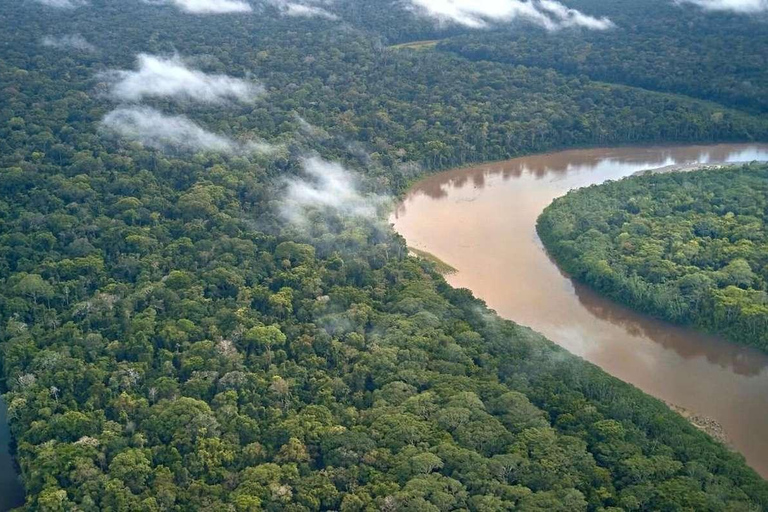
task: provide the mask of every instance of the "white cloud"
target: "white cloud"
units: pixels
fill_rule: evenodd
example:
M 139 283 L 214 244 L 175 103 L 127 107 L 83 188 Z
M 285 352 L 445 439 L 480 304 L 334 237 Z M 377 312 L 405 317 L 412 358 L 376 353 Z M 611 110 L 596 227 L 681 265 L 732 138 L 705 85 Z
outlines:
M 768 0 L 675 0 L 679 3 L 689 3 L 697 5 L 707 10 L 726 11 L 731 11 L 739 13 L 755 13 L 768 11 Z
M 158 150 L 195 152 L 202 151 L 232 154 L 265 153 L 272 151 L 273 147 L 263 142 L 249 141 L 243 142 L 209 132 L 183 116 L 168 116 L 148 107 L 126 107 L 116 109 L 105 116 L 102 122 L 102 128 L 123 138 Z
M 333 3 L 333 0 L 267 0 L 267 2 L 277 8 L 282 15 L 296 17 L 323 18 L 335 20 L 339 17 L 322 7 Z
M 71 35 L 53 36 L 49 35 L 45 36 L 41 39 L 41 44 L 44 46 L 59 49 L 73 49 L 85 52 L 93 52 L 97 49 L 91 44 L 80 34 L 69 34 Z
M 585 14 L 575 9 L 569 8 L 554 0 L 539 0 L 540 9 L 548 13 L 554 18 L 555 24 L 564 27 L 578 26 L 594 30 L 604 30 L 614 26 L 612 22 L 606 18 L 596 18 Z
M 377 209 L 387 199 L 380 196 L 363 195 L 359 192 L 355 176 L 341 165 L 337 163 L 329 162 L 318 157 L 304 159 L 302 166 L 309 180 L 293 179 L 288 181 L 286 196 L 281 209 L 283 216 L 290 222 L 299 226 L 305 226 L 308 222 L 307 214 L 312 210 L 331 210 L 343 216 L 373 219 L 377 218 Z
M 329 134 L 325 130 L 310 123 L 296 112 L 294 112 L 294 118 L 298 125 L 300 130 L 302 133 L 311 137 L 315 137 L 328 138 Z
M 35 0 L 39 3 L 51 7 L 55 8 L 70 9 L 82 6 L 88 3 L 86 0 Z
M 140 53 L 137 59 L 137 71 L 121 70 L 112 71 L 102 75 L 111 85 L 111 95 L 118 100 L 136 102 L 148 97 L 169 98 L 179 101 L 194 101 L 206 103 L 221 104 L 231 100 L 246 102 L 253 100 L 264 91 L 261 86 L 252 82 L 223 75 L 212 75 L 187 67 L 180 57 L 164 58 Z
M 550 30 L 555 30 L 567 27 L 583 27 L 596 30 L 604 30 L 615 26 L 609 19 L 592 17 L 574 9 L 569 8 L 554 0 L 407 0 L 414 11 L 433 18 L 439 21 L 459 24 L 473 28 L 483 28 L 492 23 L 509 22 L 516 19 L 524 19 Z
M 245 1 L 239 0 L 144 0 L 145 3 L 156 4 L 171 4 L 186 12 L 196 14 L 217 14 L 236 13 L 251 12 L 252 8 L 250 4 Z
M 324 9 L 319 7 L 293 3 L 286 4 L 283 13 L 288 16 L 299 17 L 320 17 L 334 20 L 339 18 L 337 16 Z

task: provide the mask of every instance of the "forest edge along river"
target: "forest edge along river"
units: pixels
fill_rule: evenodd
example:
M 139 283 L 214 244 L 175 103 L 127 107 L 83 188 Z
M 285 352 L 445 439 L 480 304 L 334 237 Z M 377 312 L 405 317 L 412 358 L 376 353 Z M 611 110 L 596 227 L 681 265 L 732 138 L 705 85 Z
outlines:
M 405 237 L 411 248 L 428 252 L 457 271 L 445 277 L 453 286 L 469 288 L 502 316 L 538 330 L 572 352 L 602 367 L 608 372 L 700 418 L 710 418 L 723 426 L 732 444 L 763 477 L 768 476 L 768 396 L 768 355 L 640 315 L 605 299 L 561 273 L 542 248 L 535 231 L 536 218 L 551 201 L 571 189 L 625 177 L 642 170 L 703 162 L 768 160 L 768 144 L 681 147 L 659 147 L 577 150 L 533 156 L 439 173 L 416 183 L 392 216 L 395 229 Z M 0 399 L 0 512 L 22 504 L 25 495 L 11 458 L 6 404 Z
M 439 173 L 421 180 L 413 186 L 389 219 L 411 248 L 426 252 L 457 270 L 445 276 L 450 285 L 471 290 L 501 316 L 537 330 L 566 349 L 603 368 L 607 372 L 685 411 L 695 424 L 721 425 L 732 447 L 744 455 L 748 463 L 764 477 L 768 477 L 768 363 L 768 355 L 683 327 L 677 326 L 642 315 L 606 299 L 565 275 L 549 258 L 536 234 L 536 219 L 551 201 L 573 189 L 623 178 L 643 170 L 679 166 L 689 171 L 692 164 L 768 160 L 768 144 L 730 144 L 726 145 L 671 147 L 639 147 L 575 150 L 531 156 Z

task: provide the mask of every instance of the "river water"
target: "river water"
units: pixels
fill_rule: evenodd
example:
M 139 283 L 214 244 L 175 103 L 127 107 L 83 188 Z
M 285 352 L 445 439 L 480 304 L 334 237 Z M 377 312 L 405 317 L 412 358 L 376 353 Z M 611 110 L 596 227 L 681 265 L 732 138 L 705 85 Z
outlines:
M 562 346 L 650 394 L 721 423 L 733 445 L 759 473 L 768 478 L 768 355 L 641 315 L 605 299 L 567 278 L 548 257 L 535 231 L 536 220 L 545 207 L 568 190 L 628 176 L 640 170 L 698 162 L 741 162 L 768 159 L 768 144 L 629 148 L 576 150 L 534 156 L 440 173 L 417 183 L 392 215 L 391 222 L 411 247 L 431 253 L 458 270 L 445 278 L 454 286 L 468 288 L 502 316 L 535 329 Z
M 24 491 L 14 466 L 12 458 L 9 452 L 10 434 L 9 427 L 7 421 L 7 408 L 5 402 L 0 397 L 0 511 L 6 511 L 24 504 Z

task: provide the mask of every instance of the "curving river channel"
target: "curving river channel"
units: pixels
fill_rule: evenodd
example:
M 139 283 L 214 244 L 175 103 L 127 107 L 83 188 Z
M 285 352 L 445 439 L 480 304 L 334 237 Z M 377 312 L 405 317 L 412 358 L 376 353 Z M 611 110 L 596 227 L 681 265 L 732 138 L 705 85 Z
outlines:
M 768 478 L 768 355 L 641 315 L 605 299 L 567 278 L 548 257 L 535 231 L 536 218 L 552 200 L 565 194 L 568 190 L 629 176 L 637 171 L 680 164 L 768 160 L 768 144 L 627 148 L 576 150 L 533 156 L 440 173 L 417 182 L 393 214 L 390 221 L 411 247 L 431 253 L 458 271 L 445 277 L 453 286 L 468 288 L 502 316 L 535 329 L 562 346 L 654 396 L 721 423 L 731 443 L 761 475 Z

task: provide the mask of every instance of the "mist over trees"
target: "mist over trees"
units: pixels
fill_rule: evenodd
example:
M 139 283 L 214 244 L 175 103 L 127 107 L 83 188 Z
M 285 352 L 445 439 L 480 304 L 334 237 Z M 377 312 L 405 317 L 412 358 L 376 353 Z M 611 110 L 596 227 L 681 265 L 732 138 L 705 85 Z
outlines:
M 768 139 L 768 120 L 754 111 L 592 79 L 551 69 L 463 57 L 450 51 L 391 48 L 391 43 L 467 34 L 468 27 L 445 26 L 388 2 L 106 1 L 3 2 L 4 29 L 0 35 L 0 368 L 29 510 L 344 510 L 754 510 L 768 507 L 768 486 L 741 458 L 693 427 L 666 406 L 565 352 L 526 328 L 499 319 L 467 291 L 451 289 L 429 262 L 408 257 L 403 240 L 381 221 L 380 208 L 426 171 L 556 148 L 603 144 Z M 40 44 L 44 35 L 77 34 L 97 51 L 65 51 L 57 44 Z M 573 4 L 588 15 L 620 21 L 616 14 Z M 554 45 L 567 33 L 530 27 Z M 127 78 L 131 93 L 115 94 L 115 86 Z M 302 10 L 287 4 L 326 10 L 332 17 Z

